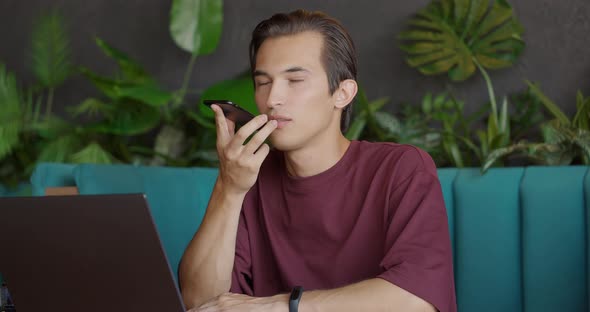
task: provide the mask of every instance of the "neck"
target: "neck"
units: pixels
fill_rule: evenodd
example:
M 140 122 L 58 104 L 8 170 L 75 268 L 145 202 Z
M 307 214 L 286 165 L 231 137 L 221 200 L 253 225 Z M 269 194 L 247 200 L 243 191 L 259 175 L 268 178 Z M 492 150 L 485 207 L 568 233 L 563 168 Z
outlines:
M 284 153 L 286 167 L 290 176 L 299 177 L 307 177 L 319 174 L 327 170 L 336 164 L 343 156 L 346 152 L 351 142 L 339 132 L 336 140 L 333 136 L 328 140 L 315 140 L 303 147 L 299 149 Z

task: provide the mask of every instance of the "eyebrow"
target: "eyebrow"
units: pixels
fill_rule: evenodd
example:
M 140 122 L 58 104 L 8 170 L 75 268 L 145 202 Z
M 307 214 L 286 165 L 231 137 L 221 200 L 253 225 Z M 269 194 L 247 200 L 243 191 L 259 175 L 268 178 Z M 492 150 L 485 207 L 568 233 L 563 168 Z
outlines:
M 310 73 L 310 71 L 302 67 L 298 66 L 294 67 L 291 67 L 281 72 L 284 73 L 288 73 L 303 72 Z M 269 75 L 267 72 L 260 70 L 255 70 L 254 73 L 254 77 L 261 76 L 265 76 L 270 77 L 270 73 Z

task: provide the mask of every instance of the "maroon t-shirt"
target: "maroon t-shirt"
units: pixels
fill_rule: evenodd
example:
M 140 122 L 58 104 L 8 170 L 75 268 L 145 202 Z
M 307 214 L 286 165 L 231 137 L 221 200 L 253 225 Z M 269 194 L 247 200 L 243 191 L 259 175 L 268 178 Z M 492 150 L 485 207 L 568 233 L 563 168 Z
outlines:
M 256 296 L 267 296 L 288 292 L 295 286 L 300 285 L 306 290 L 337 288 L 371 278 L 382 278 L 431 303 L 441 312 L 456 312 L 451 246 L 445 206 L 434 163 L 429 155 L 416 147 L 391 143 L 373 143 L 353 140 L 344 155 L 332 168 L 311 177 L 300 178 L 288 176 L 282 152 L 272 151 L 262 165 L 257 182 L 245 197 L 237 234 L 236 252 L 231 291 Z

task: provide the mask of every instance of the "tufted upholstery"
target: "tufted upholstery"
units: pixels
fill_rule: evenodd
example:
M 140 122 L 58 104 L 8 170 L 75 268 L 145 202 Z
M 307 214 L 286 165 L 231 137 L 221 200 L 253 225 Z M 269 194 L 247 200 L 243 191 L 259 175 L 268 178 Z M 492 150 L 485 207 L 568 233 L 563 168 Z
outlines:
M 562 167 L 526 167 L 493 169 L 482 176 L 477 169 L 442 168 L 438 170 L 448 215 L 454 254 L 456 288 L 459 311 L 589 311 L 590 260 L 590 178 L 587 167 L 579 166 Z M 146 194 L 169 261 L 175 273 L 184 248 L 201 222 L 217 173 L 217 169 L 195 168 L 138 167 L 127 165 L 81 165 L 72 167 L 70 172 L 57 168 L 54 173 L 44 165 L 36 172 L 32 181 L 34 193 L 39 194 L 47 186 L 42 181 L 74 181 L 82 194 L 132 193 L 141 192 Z M 55 175 L 51 179 L 42 176 Z

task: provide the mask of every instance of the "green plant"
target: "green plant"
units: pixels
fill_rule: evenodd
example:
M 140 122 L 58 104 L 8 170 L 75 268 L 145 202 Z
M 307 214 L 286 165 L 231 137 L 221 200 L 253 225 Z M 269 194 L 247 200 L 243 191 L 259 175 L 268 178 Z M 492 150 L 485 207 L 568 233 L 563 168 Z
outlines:
M 26 88 L 18 85 L 15 76 L 8 72 L 4 66 L 0 63 L 0 181 L 9 186 L 15 186 L 28 177 L 42 148 L 43 144 L 40 140 L 45 132 L 45 126 L 52 122 L 54 118 L 52 111 L 54 92 L 69 76 L 72 70 L 70 58 L 69 44 L 62 17 L 56 10 L 40 17 L 34 25 L 31 38 L 30 67 L 37 81 L 32 87 Z M 41 114 L 42 106 L 45 106 L 45 113 Z
M 195 125 L 191 124 L 193 118 L 200 115 L 199 111 L 193 111 L 185 107 L 181 107 L 188 90 L 188 85 L 196 59 L 200 55 L 206 55 L 211 53 L 216 49 L 221 35 L 223 22 L 223 0 L 174 0 L 171 7 L 169 31 L 177 46 L 192 54 L 184 76 L 182 85 L 179 90 L 175 91 L 172 106 L 175 111 L 172 115 L 172 121 L 162 126 L 156 138 L 153 150 L 156 156 L 151 160 L 151 165 L 200 165 L 214 163 L 215 159 L 212 155 L 210 144 L 211 129 L 200 124 Z
M 506 97 L 504 96 L 500 112 L 496 109 L 495 101 L 491 101 L 491 111 L 488 115 L 487 120 L 487 130 L 477 130 L 476 132 L 479 142 L 479 146 L 477 147 L 473 144 L 468 144 L 474 151 L 481 164 L 487 158 L 490 152 L 498 148 L 501 148 L 509 145 L 511 141 L 509 116 L 508 113 L 508 102 Z M 489 78 L 486 78 L 489 90 L 491 90 L 490 95 L 493 99 L 493 91 L 489 82 Z
M 406 123 L 418 125 L 425 137 L 436 138 L 436 140 L 432 140 L 430 145 L 420 144 L 422 142 L 417 142 L 417 146 L 421 147 L 430 153 L 438 167 L 463 167 L 472 166 L 477 163 L 477 159 L 478 147 L 473 143 L 472 134 L 475 123 L 480 119 L 484 112 L 485 107 L 481 110 L 473 113 L 466 116 L 464 112 L 464 103 L 456 98 L 450 91 L 446 91 L 436 95 L 428 93 L 422 98 L 421 105 L 404 104 L 402 111 L 403 113 L 402 118 Z M 414 144 L 410 141 L 406 143 Z
M 510 4 L 504 0 L 492 0 L 491 8 L 488 0 L 442 0 L 431 2 L 427 7 L 419 11 L 409 22 L 411 29 L 400 33 L 399 37 L 402 41 L 401 49 L 408 53 L 406 60 L 409 65 L 416 68 L 425 75 L 433 75 L 448 72 L 449 77 L 455 81 L 461 81 L 470 77 L 476 71 L 478 64 L 482 68 L 496 69 L 510 66 L 515 62 L 524 47 L 524 43 L 521 38 L 522 28 L 514 16 Z
M 66 32 L 62 16 L 56 9 L 49 13 L 40 17 L 33 29 L 31 41 L 30 59 L 31 69 L 37 79 L 38 83 L 37 88 L 42 88 L 47 90 L 46 112 L 46 116 L 51 115 L 55 89 L 60 85 L 71 75 L 73 68 L 70 55 L 69 41 Z
M 476 130 L 479 147 L 468 137 L 461 138 L 465 143 L 482 162 L 492 150 L 510 145 L 510 125 L 508 115 L 508 102 L 505 96 L 499 111 L 492 83 L 486 69 L 497 69 L 513 65 L 525 46 L 521 38 L 522 28 L 514 16 L 512 8 L 506 0 L 493 0 L 491 6 L 489 1 L 462 0 L 442 0 L 431 2 L 427 7 L 421 10 L 409 21 L 410 29 L 401 33 L 398 38 L 402 41 L 401 49 L 407 53 L 406 62 L 426 75 L 446 73 L 454 81 L 462 81 L 470 77 L 478 69 L 485 81 L 490 101 L 490 112 L 487 118 L 487 130 Z M 460 164 L 459 154 L 455 149 L 453 159 Z
M 345 135 L 349 140 L 388 141 L 419 146 L 431 154 L 437 154 L 437 148 L 440 143 L 440 136 L 438 132 L 428 126 L 428 121 L 422 118 L 421 114 L 407 109 L 402 119 L 389 112 L 381 111 L 381 109 L 389 100 L 386 96 L 373 101 L 369 101 L 363 89 L 359 88 L 356 105 L 357 109 L 354 114 L 349 128 Z
M 568 165 L 578 162 L 586 165 L 590 165 L 590 97 L 584 97 L 582 93 L 578 92 L 576 100 L 576 113 L 571 119 L 552 101 L 543 93 L 537 85 L 527 82 L 531 94 L 539 99 L 546 109 L 553 115 L 554 119 L 541 124 L 540 129 L 542 134 L 543 142 L 539 143 L 529 143 L 526 139 L 519 142 L 503 148 L 499 148 L 490 153 L 482 166 L 483 171 L 488 170 L 493 162 L 514 154 L 526 157 L 534 163 L 544 165 Z
M 510 123 L 512 142 L 524 139 L 536 139 L 538 135 L 537 130 L 538 126 L 546 120 L 545 114 L 542 109 L 543 105 L 539 99 L 532 93 L 531 88 L 527 87 L 523 92 L 518 92 L 510 96 L 510 100 L 513 110 L 510 115 Z
M 89 98 L 79 104 L 68 109 L 75 117 L 83 113 L 91 116 L 96 120 L 82 127 L 81 134 L 111 138 L 101 143 L 97 142 L 97 146 L 103 146 L 103 150 L 111 150 L 121 162 L 133 162 L 134 158 L 127 146 L 134 144 L 134 137 L 148 133 L 160 126 L 163 120 L 172 120 L 170 107 L 173 95 L 159 87 L 153 78 L 136 62 L 123 52 L 111 46 L 101 39 L 96 37 L 96 43 L 106 56 L 110 57 L 118 64 L 119 70 L 113 77 L 103 77 L 84 67 L 80 67 L 80 72 L 91 81 L 94 85 L 103 95 L 100 99 Z
M 23 126 L 21 102 L 21 98 L 14 75 L 7 72 L 4 66 L 0 66 L 0 137 L 2 138 L 0 141 L 0 159 L 10 153 L 14 147 L 18 144 L 20 132 Z
M 427 93 L 424 97 L 416 115 L 421 113 L 423 121 L 431 123 L 439 123 L 434 125 L 435 129 L 439 129 L 441 138 L 440 145 L 440 150 L 438 154 L 432 155 L 438 166 L 451 165 L 457 167 L 464 167 L 470 164 L 470 155 L 461 151 L 468 151 L 462 147 L 464 141 L 460 140 L 469 136 L 469 124 L 463 113 L 464 103 L 458 100 L 448 92 L 445 92 L 433 97 L 431 93 Z
M 213 52 L 217 46 L 222 32 L 223 14 L 223 0 L 173 0 L 170 16 L 170 24 L 169 29 L 172 37 L 177 46 L 190 53 L 191 57 L 184 76 L 182 87 L 178 92 L 174 102 L 175 106 L 179 106 L 183 101 L 187 91 L 189 81 L 197 56 L 209 54 Z
M 117 162 L 151 164 L 189 165 L 210 163 L 211 153 L 200 148 L 211 144 L 211 130 L 193 121 L 195 116 L 202 117 L 199 110 L 194 111 L 183 105 L 185 96 L 189 91 L 188 85 L 197 56 L 212 53 L 219 40 L 223 19 L 222 0 L 174 0 L 170 14 L 170 34 L 179 47 L 191 53 L 181 88 L 172 92 L 165 91 L 139 64 L 124 53 L 99 38 L 94 39 L 103 53 L 118 63 L 118 72 L 111 76 L 102 76 L 83 66 L 74 66 L 70 59 L 69 45 L 62 16 L 56 10 L 41 17 L 35 25 L 31 41 L 31 69 L 38 81 L 30 88 L 19 87 L 14 76 L 0 64 L 0 182 L 12 186 L 27 179 L 38 161 L 78 163 L 82 162 L 101 163 Z M 53 114 L 52 109 L 55 90 L 76 70 L 95 85 L 102 95 L 96 98 L 89 98 L 78 104 L 67 108 L 73 118 L 87 114 L 91 119 L 91 123 L 79 125 Z M 40 113 L 44 105 L 45 114 Z M 157 132 L 155 140 L 152 135 Z
M 116 61 L 119 66 L 119 72 L 113 77 L 102 77 L 86 68 L 81 68 L 81 72 L 101 91 L 106 99 L 88 99 L 72 110 L 75 114 L 86 113 L 99 116 L 100 121 L 91 125 L 85 129 L 111 136 L 113 140 L 109 141 L 110 146 L 104 148 L 111 151 L 123 162 L 128 162 L 153 165 L 164 165 L 185 166 L 192 165 L 201 158 L 208 158 L 211 153 L 196 153 L 195 149 L 201 150 L 209 145 L 202 139 L 207 137 L 208 128 L 190 125 L 191 118 L 201 119 L 200 114 L 183 105 L 188 89 L 188 85 L 194 66 L 196 58 L 200 55 L 212 53 L 216 47 L 220 37 L 223 19 L 222 12 L 222 1 L 174 0 L 170 14 L 170 34 L 178 46 L 191 54 L 180 89 L 172 92 L 164 91 L 148 73 L 135 61 L 125 53 L 111 46 L 98 37 L 95 41 L 104 54 Z M 147 146 L 138 136 L 157 131 L 152 147 Z
M 373 131 L 376 135 L 377 140 L 384 140 L 385 134 L 383 134 L 381 129 L 376 127 L 375 114 L 390 100 L 386 96 L 370 102 L 369 101 L 364 90 L 365 89 L 359 87 L 358 94 L 356 98 L 354 113 L 348 130 L 344 135 L 350 140 L 356 140 L 361 139 L 368 124 L 371 124 Z M 364 138 L 367 138 L 366 133 Z

